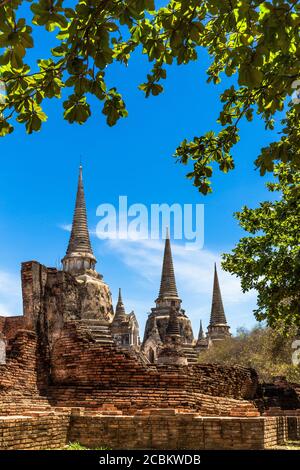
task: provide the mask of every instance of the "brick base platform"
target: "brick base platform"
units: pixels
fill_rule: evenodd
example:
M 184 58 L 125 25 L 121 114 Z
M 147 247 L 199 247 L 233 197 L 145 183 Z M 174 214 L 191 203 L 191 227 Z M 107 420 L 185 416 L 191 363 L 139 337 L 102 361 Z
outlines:
M 190 413 L 178 413 L 173 409 L 149 410 L 144 410 L 132 416 L 117 414 L 112 410 L 103 410 L 102 414 L 97 414 L 78 409 L 61 412 L 42 413 L 34 412 L 25 416 L 10 416 L 0 417 L 0 450 L 25 449 L 53 449 L 62 448 L 69 442 L 78 442 L 87 447 L 106 447 L 110 449 L 237 449 L 266 449 L 278 444 L 282 444 L 287 439 L 300 439 L 300 417 L 255 417 L 251 418 L 217 417 L 205 417 Z
M 0 417 L 0 450 L 33 450 L 56 449 L 62 448 L 66 445 L 70 421 L 68 414 L 33 414 L 30 416 L 10 416 Z
M 197 364 L 186 366 L 172 365 L 147 365 L 135 353 L 123 349 L 112 343 L 107 344 L 97 343 L 82 330 L 80 322 L 67 320 L 59 337 L 50 345 L 41 332 L 42 324 L 35 330 L 18 329 L 14 337 L 9 340 L 6 352 L 6 363 L 0 365 L 0 449 L 47 449 L 62 448 L 70 441 L 77 441 L 88 447 L 107 447 L 113 449 L 261 449 L 285 442 L 286 438 L 299 439 L 300 423 L 297 389 L 281 383 L 274 400 L 274 387 L 264 396 L 255 371 L 244 367 L 215 364 Z M 20 320 L 7 326 L 11 336 L 15 326 L 19 327 Z M 285 407 L 281 406 L 288 391 L 290 398 Z

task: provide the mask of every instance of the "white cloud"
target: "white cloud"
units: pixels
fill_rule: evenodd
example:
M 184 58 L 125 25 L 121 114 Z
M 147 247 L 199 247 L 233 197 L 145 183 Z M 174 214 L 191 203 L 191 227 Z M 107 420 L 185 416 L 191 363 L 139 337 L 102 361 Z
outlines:
M 185 291 L 191 294 L 211 294 L 212 289 L 214 262 L 217 262 L 219 279 L 223 291 L 223 299 L 231 303 L 236 303 L 245 302 L 253 293 L 245 295 L 241 290 L 239 280 L 235 277 L 221 270 L 220 265 L 220 254 L 206 250 L 189 250 L 177 243 L 172 242 L 172 250 L 177 282 L 183 286 Z M 149 281 L 153 282 L 159 279 L 162 263 L 164 244 L 162 241 L 144 240 L 108 240 L 107 243 L 111 249 L 119 253 L 123 262 Z
M 72 226 L 72 224 L 59 224 L 58 227 L 65 231 L 70 232 L 71 232 Z
M 2 270 L 0 270 L 0 315 L 3 316 L 22 315 L 22 306 L 21 285 L 21 281 L 19 275 Z

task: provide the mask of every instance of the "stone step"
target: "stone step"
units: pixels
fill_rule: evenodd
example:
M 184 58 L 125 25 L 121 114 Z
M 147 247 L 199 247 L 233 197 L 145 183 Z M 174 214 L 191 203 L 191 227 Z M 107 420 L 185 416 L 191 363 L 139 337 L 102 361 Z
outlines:
M 109 338 L 95 338 L 95 343 L 99 343 L 112 344 L 114 342 L 113 339 Z
M 96 333 L 100 332 L 99 333 L 107 332 L 111 333 L 109 332 L 111 331 L 109 327 L 101 327 L 89 326 L 84 327 Z
M 198 353 L 194 350 L 193 349 L 188 347 L 189 348 L 184 348 L 183 351 L 187 359 L 189 365 L 190 364 L 194 364 L 198 363 Z
M 96 343 L 100 344 L 101 343 L 110 344 L 114 343 L 112 338 L 111 333 L 109 326 L 106 321 L 100 320 L 92 320 L 86 319 L 81 321 L 81 327 L 90 333 Z
M 101 334 L 107 335 L 111 335 L 111 331 L 108 329 L 99 330 L 95 330 L 92 328 L 87 328 L 87 330 L 93 332 L 93 334 L 98 335 L 103 335 Z
M 93 338 L 98 339 L 112 339 L 111 335 L 105 334 L 107 335 L 92 334 Z
M 110 326 L 108 325 L 98 325 L 86 323 L 84 323 L 80 325 L 82 329 L 83 328 L 90 329 L 90 330 L 97 331 L 110 331 Z
M 109 328 L 97 329 L 99 328 L 95 329 L 93 328 L 95 327 L 86 327 L 86 329 L 96 334 L 109 334 L 110 336 L 111 332 Z
M 104 326 L 95 326 L 93 325 L 89 326 L 88 324 L 87 328 L 92 331 L 95 332 L 106 332 L 110 331 L 109 327 L 102 325 Z
M 93 337 L 97 338 L 102 337 L 107 337 L 111 338 L 111 336 L 110 332 L 94 332 L 91 330 L 85 330 L 88 331 Z
M 109 324 L 106 320 L 102 319 L 83 319 L 79 321 L 82 325 L 97 326 L 101 326 L 108 327 L 109 329 Z
M 198 357 L 198 354 L 195 352 L 196 353 L 188 351 L 184 350 L 183 349 L 184 354 L 188 357 Z

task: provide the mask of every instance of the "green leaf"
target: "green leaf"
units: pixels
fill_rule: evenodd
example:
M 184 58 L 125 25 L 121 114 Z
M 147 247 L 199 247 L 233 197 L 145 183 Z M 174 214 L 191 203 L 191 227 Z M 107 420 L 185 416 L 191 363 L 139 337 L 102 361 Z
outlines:
M 2 137 L 7 135 L 13 132 L 14 128 L 8 122 L 3 119 L 0 118 L 0 136 Z

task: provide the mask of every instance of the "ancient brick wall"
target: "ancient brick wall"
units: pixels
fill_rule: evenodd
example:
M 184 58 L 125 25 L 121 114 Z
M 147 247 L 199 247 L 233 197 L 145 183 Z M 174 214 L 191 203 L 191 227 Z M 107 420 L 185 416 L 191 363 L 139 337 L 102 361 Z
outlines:
M 263 383 L 259 385 L 257 396 L 258 396 L 257 403 L 258 407 L 262 406 L 262 409 L 268 409 L 272 410 L 272 414 L 284 414 L 284 410 L 299 410 L 300 413 L 300 384 L 288 382 L 284 376 L 279 379 L 275 379 L 273 383 Z
M 300 440 L 300 416 L 296 417 L 297 416 L 292 416 L 288 417 L 288 438 L 292 440 Z
M 18 331 L 24 329 L 24 317 L 22 316 L 16 316 L 12 317 L 5 317 L 5 319 L 2 332 L 5 336 L 6 340 L 8 341 L 14 338 Z
M 88 447 L 106 446 L 113 449 L 236 449 L 261 449 L 273 446 L 282 442 L 283 428 L 287 429 L 287 419 L 283 422 L 279 422 L 277 418 L 231 418 L 201 417 L 191 414 L 177 414 L 172 410 L 161 410 L 161 414 L 154 410 L 152 414 L 142 416 L 72 416 L 69 435 L 69 441 L 78 441 Z
M 97 319 L 106 318 L 111 319 L 113 313 L 109 288 L 104 282 L 101 276 L 92 271 L 89 273 L 75 277 L 68 273 L 54 268 L 48 268 L 35 261 L 29 261 L 22 264 L 21 274 L 22 278 L 22 288 L 23 300 L 24 320 L 26 328 L 40 331 L 40 337 L 47 340 L 48 346 L 52 347 L 52 344 L 59 335 L 64 325 L 64 321 L 73 320 L 79 320 L 85 318 L 92 318 Z
M 4 328 L 5 324 L 6 317 L 2 316 L 0 316 L 0 333 L 2 333 Z
M 36 414 L 32 412 L 22 416 L 14 416 L 0 417 L 0 450 L 34 449 L 57 449 L 62 448 L 69 442 L 79 442 L 89 448 L 98 447 L 106 447 L 110 449 L 215 449 L 262 449 L 271 447 L 294 437 L 290 431 L 289 418 L 274 417 L 266 418 L 235 418 L 201 417 L 191 413 L 177 413 L 172 409 L 151 410 L 131 416 L 97 414 L 61 413 L 53 412 Z M 298 418 L 298 429 L 300 422 Z
M 149 366 L 144 364 L 135 353 L 123 350 L 113 344 L 96 343 L 80 328 L 80 322 L 65 322 L 60 338 L 54 344 L 51 367 L 52 373 L 52 386 L 49 382 L 50 370 L 47 366 L 47 347 L 44 334 L 37 329 L 37 334 L 31 331 L 20 330 L 14 339 L 9 342 L 6 365 L 0 365 L 0 390 L 1 410 L 9 414 L 15 413 L 17 409 L 25 411 L 33 406 L 49 408 L 50 404 L 60 406 L 85 406 L 98 409 L 107 403 L 113 403 L 120 409 L 127 412 L 133 412 L 146 407 L 176 407 L 182 410 L 194 409 L 203 415 L 257 416 L 257 410 L 246 398 L 250 398 L 255 388 L 256 380 L 251 371 L 241 368 L 226 368 L 216 365 L 200 365 L 187 367 L 161 366 Z
M 7 364 L 0 367 L 0 415 L 7 415 L 0 417 L 0 449 L 40 449 L 61 448 L 69 441 L 78 441 L 87 446 L 106 446 L 120 449 L 133 448 L 174 449 L 248 449 L 269 447 L 284 441 L 287 437 L 298 436 L 300 419 L 294 416 L 292 424 L 289 417 L 258 417 L 257 412 L 251 402 L 226 396 L 214 396 L 212 392 L 230 393 L 230 371 L 234 381 L 238 380 L 239 374 L 245 380 L 247 369 L 226 369 L 213 365 L 209 367 L 202 365 L 183 368 L 144 366 L 133 355 L 114 346 L 104 347 L 92 342 L 87 336 L 78 332 L 74 323 L 68 323 L 54 353 L 58 369 L 71 366 L 71 374 L 63 376 L 65 384 L 53 384 L 42 390 L 47 396 L 40 396 L 40 386 L 37 379 L 43 368 L 35 332 L 20 330 L 11 344 Z M 98 378 L 93 385 L 84 385 L 79 382 L 85 376 L 80 361 L 96 373 Z M 125 387 L 119 386 L 117 379 L 128 381 Z M 199 376 L 195 378 L 192 372 L 196 366 Z M 70 359 L 77 363 L 78 371 L 74 369 Z M 197 380 L 201 380 L 202 373 L 202 385 L 196 389 Z M 212 384 L 215 380 L 218 384 L 213 391 Z M 241 385 L 238 393 L 246 393 Z M 157 410 L 158 405 L 169 409 Z M 78 349 L 71 346 L 74 339 Z M 111 403 L 113 411 L 106 411 Z M 70 407 L 75 407 L 70 418 Z M 90 361 L 96 361 L 96 367 L 92 366 Z M 176 414 L 174 408 L 178 408 L 181 412 Z M 78 354 L 76 362 L 73 353 Z M 59 362 L 55 354 L 60 354 Z M 121 415 L 118 409 L 127 414 Z M 200 393 L 204 390 L 210 394 Z
M 75 322 L 67 322 L 61 336 L 53 346 L 51 369 L 53 385 L 47 390 L 54 404 L 64 405 L 69 402 L 73 406 L 90 406 L 98 409 L 105 403 L 114 403 L 120 409 L 131 412 L 144 407 L 175 407 L 183 409 L 195 409 L 203 414 L 228 415 L 232 413 L 236 416 L 257 416 L 257 410 L 252 404 L 244 399 L 250 399 L 254 396 L 257 382 L 257 377 L 253 371 L 239 367 L 226 367 L 215 364 L 202 364 L 185 367 L 157 365 L 146 366 L 133 353 L 123 350 L 112 344 L 95 343 L 83 333 Z
M 41 312 L 43 303 L 44 289 L 47 278 L 47 268 L 36 261 L 22 262 L 21 273 L 23 304 L 23 310 L 25 326 L 29 329 L 35 329 L 35 327 Z
M 51 332 L 62 327 L 64 319 L 73 318 L 79 318 L 79 310 L 80 312 L 78 285 L 73 277 L 69 274 L 54 268 L 48 268 L 35 261 L 22 263 L 21 275 L 22 277 L 22 284 L 23 304 L 25 324 L 31 329 L 35 329 L 39 325 L 45 328 L 44 334 L 51 336 Z
M 0 365 L 0 410 L 1 414 L 10 414 L 20 412 L 25 409 L 31 409 L 40 404 L 48 404 L 47 399 L 41 396 L 41 391 L 45 386 L 40 379 L 43 377 L 43 364 L 39 357 L 38 347 L 35 332 L 24 330 L 20 330 L 10 344 L 6 358 L 6 364 Z
M 52 377 L 55 383 L 66 384 L 96 385 L 105 388 L 138 386 L 146 388 L 171 388 L 191 390 L 212 395 L 236 398 L 250 398 L 254 396 L 257 383 L 257 375 L 250 369 L 231 366 L 227 367 L 216 364 L 199 364 L 186 367 L 158 365 L 146 366 L 134 355 L 130 352 L 125 351 L 112 344 L 106 344 L 96 343 L 80 332 L 75 322 L 69 322 L 65 326 L 61 336 L 54 345 L 52 356 Z
M 34 332 L 24 330 L 20 330 L 17 334 L 7 355 L 6 365 L 0 365 L 0 393 L 9 392 L 15 392 L 19 391 L 23 393 L 30 393 L 36 389 L 36 336 Z
M 67 437 L 69 425 L 69 415 L 52 414 L 48 415 L 24 416 L 0 418 L 0 450 L 28 450 L 57 449 L 64 447 L 67 442 Z
M 282 444 L 288 439 L 292 439 L 292 433 L 289 434 L 289 418 L 285 417 L 270 417 L 264 420 L 264 447 L 267 448 L 273 446 L 277 444 Z M 300 423 L 300 418 L 299 421 Z
M 103 389 L 69 385 L 67 386 L 59 386 L 55 385 L 49 387 L 48 392 L 49 401 L 53 406 L 62 407 L 82 407 L 86 409 L 101 410 L 103 406 L 112 405 L 127 414 L 131 414 L 143 409 L 161 407 L 175 408 L 182 411 L 197 411 L 198 414 L 204 416 L 218 416 L 251 417 L 260 415 L 256 408 L 251 402 L 244 400 L 239 400 L 223 397 L 215 397 L 208 395 L 182 390 L 162 389 L 133 388 Z
M 188 367 L 186 372 L 187 376 L 187 385 L 189 389 L 199 390 L 203 393 L 211 395 L 223 397 L 223 396 L 236 398 L 251 399 L 255 396 L 258 380 L 257 374 L 254 370 L 238 366 L 223 366 L 219 364 L 197 364 Z

